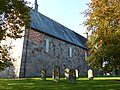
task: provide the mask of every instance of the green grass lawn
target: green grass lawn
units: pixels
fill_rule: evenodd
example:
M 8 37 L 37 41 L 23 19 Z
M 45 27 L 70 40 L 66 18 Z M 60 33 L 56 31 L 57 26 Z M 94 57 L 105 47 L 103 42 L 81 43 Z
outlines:
M 59 83 L 57 83 L 53 82 L 51 78 L 47 78 L 47 80 L 45 81 L 41 81 L 40 78 L 33 78 L 17 79 L 0 79 L 0 90 L 120 90 L 120 77 L 98 77 L 94 78 L 94 80 L 89 80 L 86 78 L 81 78 L 77 79 L 77 80 L 76 84 L 72 84 L 68 83 L 68 81 L 62 78 Z

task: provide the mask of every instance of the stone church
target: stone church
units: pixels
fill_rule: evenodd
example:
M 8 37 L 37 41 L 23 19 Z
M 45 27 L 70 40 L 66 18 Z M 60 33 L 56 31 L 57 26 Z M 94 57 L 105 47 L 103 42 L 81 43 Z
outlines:
M 14 72 L 17 78 L 18 77 L 40 77 L 40 70 L 44 68 L 45 69 L 46 69 L 47 76 L 52 76 L 52 71 L 53 67 L 57 65 L 58 66 L 60 67 L 60 74 L 63 75 L 64 75 L 64 69 L 69 68 L 73 69 L 77 69 L 79 71 L 79 75 L 84 76 L 88 75 L 87 74 L 87 67 L 88 69 L 87 63 L 85 59 L 87 55 L 87 49 L 85 46 L 85 44 L 87 40 L 82 36 L 64 26 L 53 20 L 38 12 L 38 9 L 37 0 L 35 0 L 35 8 L 31 10 L 30 14 L 32 22 L 31 23 L 31 27 L 30 29 L 25 31 L 25 36 L 20 39 L 11 41 L 14 46 L 14 48 L 12 51 L 13 57 L 17 59 L 16 60 L 14 63 L 15 70 Z M 10 75 L 11 75 L 9 69 L 8 70 L 7 74 Z M 5 74 L 0 75 L 1 76 Z

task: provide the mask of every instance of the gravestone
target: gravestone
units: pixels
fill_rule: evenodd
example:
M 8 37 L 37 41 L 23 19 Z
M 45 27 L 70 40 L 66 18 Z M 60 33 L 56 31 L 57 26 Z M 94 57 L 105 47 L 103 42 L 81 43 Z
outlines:
M 93 72 L 90 68 L 88 71 L 88 78 L 89 80 L 93 80 Z
M 53 81 L 58 82 L 59 82 L 60 78 L 60 67 L 59 66 L 55 66 L 53 70 L 52 71 L 52 75 Z
M 46 69 L 41 69 L 41 80 L 46 80 Z
M 65 71 L 65 79 L 69 79 L 69 73 L 70 69 L 66 68 Z
M 71 83 L 76 83 L 76 74 L 75 69 L 70 69 L 69 71 L 69 75 L 68 82 Z
M 75 69 L 76 77 L 77 79 L 79 77 L 79 73 L 77 69 Z

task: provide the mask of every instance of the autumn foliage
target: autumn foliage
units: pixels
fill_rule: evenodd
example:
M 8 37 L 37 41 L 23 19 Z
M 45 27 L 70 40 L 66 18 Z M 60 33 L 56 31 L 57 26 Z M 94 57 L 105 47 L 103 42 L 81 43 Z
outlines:
M 113 70 L 120 69 L 120 0 L 91 0 L 91 2 L 87 5 L 89 5 L 89 9 L 84 12 L 85 16 L 88 17 L 84 24 L 87 28 L 87 32 L 89 33 L 89 38 L 87 44 L 87 45 L 89 49 L 89 54 L 88 61 L 91 63 L 88 65 L 93 66 L 95 66 L 93 67 L 101 69 L 101 67 L 104 71 L 109 72 Z
M 30 15 L 30 9 L 28 9 L 27 5 L 26 7 L 26 2 L 23 0 L 0 0 L 0 70 L 2 70 L 6 68 L 6 67 L 11 65 L 11 60 L 14 60 L 11 58 L 10 57 L 9 49 L 11 49 L 11 46 L 3 45 L 2 46 L 1 41 L 6 40 L 6 38 L 10 38 L 14 39 L 21 38 L 23 35 L 23 31 L 24 33 L 25 29 L 29 28 L 30 24 L 30 18 L 29 13 Z

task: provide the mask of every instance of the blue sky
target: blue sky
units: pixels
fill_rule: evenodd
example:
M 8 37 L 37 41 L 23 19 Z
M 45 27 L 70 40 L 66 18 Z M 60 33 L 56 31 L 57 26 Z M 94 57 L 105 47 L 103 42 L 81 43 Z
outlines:
M 39 7 L 38 11 L 48 17 L 56 21 L 72 30 L 78 33 L 83 36 L 87 36 L 84 34 L 86 29 L 83 25 L 79 25 L 86 19 L 82 16 L 84 15 L 80 15 L 80 12 L 82 12 L 88 8 L 88 6 L 86 4 L 90 2 L 90 0 L 37 0 L 38 2 Z M 26 0 L 30 2 L 31 2 L 31 6 L 34 7 L 34 1 L 36 0 Z

